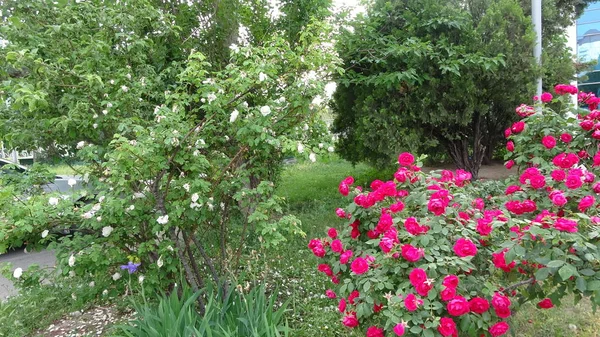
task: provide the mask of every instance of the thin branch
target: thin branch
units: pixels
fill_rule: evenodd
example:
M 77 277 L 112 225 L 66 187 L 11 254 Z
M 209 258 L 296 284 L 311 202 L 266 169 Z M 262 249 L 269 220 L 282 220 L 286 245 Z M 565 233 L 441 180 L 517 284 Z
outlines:
M 531 284 L 535 279 L 536 278 L 532 277 L 528 279 L 523 281 L 518 282 L 507 287 L 500 292 L 507 293 L 512 290 L 523 285 Z

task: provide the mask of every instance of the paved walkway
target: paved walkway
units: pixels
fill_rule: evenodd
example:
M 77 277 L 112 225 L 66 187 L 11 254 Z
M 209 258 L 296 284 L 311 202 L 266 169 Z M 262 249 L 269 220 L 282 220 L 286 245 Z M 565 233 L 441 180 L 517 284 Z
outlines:
M 53 251 L 46 250 L 32 253 L 25 253 L 22 249 L 1 255 L 0 256 L 0 264 L 10 262 L 13 270 L 19 267 L 24 269 L 33 264 L 37 264 L 43 267 L 46 266 L 55 266 L 56 260 Z M 13 285 L 12 281 L 0 275 L 0 301 L 2 301 L 9 297 L 17 294 L 17 292 Z

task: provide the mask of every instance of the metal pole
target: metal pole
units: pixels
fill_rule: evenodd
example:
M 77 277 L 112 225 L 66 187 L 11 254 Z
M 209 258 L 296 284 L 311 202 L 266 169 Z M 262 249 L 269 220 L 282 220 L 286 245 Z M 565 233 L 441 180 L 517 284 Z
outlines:
M 534 56 L 536 59 L 537 64 L 541 67 L 542 41 L 542 17 L 541 4 L 542 0 L 532 0 L 532 18 L 534 29 L 536 36 L 536 42 L 534 48 Z M 536 94 L 539 98 L 542 93 L 542 80 L 541 75 L 537 79 L 537 85 Z

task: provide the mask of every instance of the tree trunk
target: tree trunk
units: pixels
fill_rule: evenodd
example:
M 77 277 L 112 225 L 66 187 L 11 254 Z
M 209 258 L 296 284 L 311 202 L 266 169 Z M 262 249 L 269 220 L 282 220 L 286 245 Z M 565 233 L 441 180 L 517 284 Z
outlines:
M 472 180 L 477 180 L 479 176 L 479 171 L 486 153 L 486 147 L 483 143 L 483 137 L 480 126 L 481 125 L 481 121 L 479 113 L 476 113 L 474 117 L 472 135 L 456 140 L 445 140 L 446 147 L 457 168 L 470 172 L 472 176 Z M 469 134 L 467 131 L 462 134 Z

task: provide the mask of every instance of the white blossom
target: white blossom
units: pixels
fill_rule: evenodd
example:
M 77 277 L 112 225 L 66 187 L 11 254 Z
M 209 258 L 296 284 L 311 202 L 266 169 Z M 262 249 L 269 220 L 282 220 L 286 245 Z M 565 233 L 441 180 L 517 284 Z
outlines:
M 102 109 L 102 114 L 105 115 L 109 114 L 108 113 L 108 110 L 104 109 L 103 111 Z
M 93 205 L 91 212 L 93 213 L 98 212 L 101 208 L 101 207 L 100 203 L 97 203 Z
M 103 221 L 102 220 L 102 217 L 100 216 L 99 216 L 95 219 L 99 222 Z
M 95 123 L 92 125 L 95 130 L 98 126 L 98 125 L 99 124 Z
M 183 189 L 187 192 L 191 191 L 190 190 L 190 185 L 187 183 L 183 185 Z
M 23 272 L 23 269 L 19 267 L 20 268 L 16 268 L 13 273 L 13 277 L 17 279 L 18 279 L 22 276 Z
M 262 72 L 260 72 L 259 75 L 259 82 L 263 82 L 263 81 L 267 80 L 268 76 Z
M 103 290 L 102 294 L 103 296 L 107 296 L 108 294 L 108 290 L 106 289 L 104 290 Z
M 310 153 L 309 157 L 310 161 L 314 163 L 315 161 L 316 163 L 316 154 L 314 153 Z
M 75 271 L 71 270 L 70 272 L 69 270 L 69 277 L 75 277 L 76 275 Z
M 323 143 L 319 143 L 318 146 L 321 150 L 322 149 L 324 145 Z
M 163 225 L 168 223 L 169 217 L 168 215 L 163 215 L 165 216 L 161 216 L 157 218 L 157 222 L 160 224 L 164 224 Z
M 127 76 L 125 77 L 127 77 L 130 81 L 132 77 L 130 73 L 129 73 L 125 75 Z
M 261 114 L 264 116 L 268 116 L 271 112 L 271 110 L 269 106 L 262 106 L 260 109 Z
M 77 182 L 76 181 L 76 180 L 72 178 L 67 180 L 69 181 L 67 182 L 70 187 L 71 187 L 75 186 Z
M 102 203 L 105 199 L 105 196 L 100 196 L 98 200 L 100 202 L 98 203 Z
M 235 121 L 237 118 L 239 114 L 239 111 L 235 109 L 234 109 L 231 114 L 230 117 L 230 121 L 229 119 L 230 123 L 236 122 Z
M 330 153 L 334 152 L 334 148 L 335 147 L 332 146 L 328 147 L 327 151 L 328 149 L 328 153 L 329 151 Z
M 156 263 L 157 263 L 158 268 L 161 268 L 162 267 L 164 263 L 162 259 L 162 256 L 160 256 Z
M 142 284 L 145 278 L 143 275 L 140 275 L 138 278 L 139 285 L 140 284 Z
M 115 281 L 119 280 L 121 278 L 121 274 L 118 272 L 117 272 L 112 275 L 112 279 Z
M 324 90 L 325 92 L 325 96 L 330 99 L 335 92 L 337 87 L 337 84 L 334 82 L 330 82 L 326 84 Z
M 136 192 L 136 194 L 135 192 L 133 196 L 134 198 L 135 199 L 139 199 L 144 197 L 145 196 L 144 194 L 140 192 Z
M 91 288 L 95 287 L 95 283 L 96 282 L 92 281 L 87 285 Z
M 104 237 L 108 237 L 112 232 L 113 231 L 113 227 L 109 226 L 106 226 L 102 228 L 102 234 Z
M 76 264 L 75 263 L 76 260 L 74 255 L 71 255 L 68 260 L 68 264 L 71 268 L 72 267 Z
M 92 119 L 97 119 L 99 117 L 98 114 L 94 114 L 92 117 L 94 118 Z
M 76 147 L 77 149 L 81 149 L 85 146 L 85 142 L 83 141 L 81 141 L 77 143 Z
M 87 212 L 81 215 L 84 219 L 88 219 L 92 218 L 94 214 L 92 213 L 94 212 Z
M 116 84 L 115 83 L 114 79 L 112 79 L 108 82 L 112 85 Z
M 136 208 L 135 207 L 134 205 L 130 205 L 127 209 L 128 211 L 132 211 Z
M 52 197 L 48 199 L 50 200 L 48 201 L 49 205 L 54 206 L 58 205 L 59 199 L 55 197 Z
M 46 238 L 48 235 L 49 234 L 49 230 L 45 230 L 41 233 L 41 237 L 44 238 Z
M 298 143 L 297 149 L 299 153 L 303 153 L 304 151 L 304 147 L 302 143 Z
M 193 156 L 197 157 L 198 155 L 199 157 L 200 151 L 198 150 L 196 150 L 193 152 Z
M 113 106 L 113 104 L 109 102 L 108 101 L 107 106 L 108 108 L 112 108 Z
M 128 92 L 129 88 L 127 86 L 123 85 L 122 87 L 121 85 L 121 90 L 124 92 Z
M 217 96 L 216 97 L 215 93 L 209 93 L 207 96 L 208 103 L 210 103 L 215 100 L 216 100 Z
M 192 194 L 191 198 L 192 202 L 197 202 L 199 199 L 199 194 L 197 193 L 193 193 L 195 194 Z

